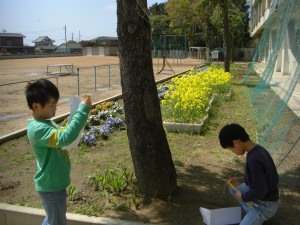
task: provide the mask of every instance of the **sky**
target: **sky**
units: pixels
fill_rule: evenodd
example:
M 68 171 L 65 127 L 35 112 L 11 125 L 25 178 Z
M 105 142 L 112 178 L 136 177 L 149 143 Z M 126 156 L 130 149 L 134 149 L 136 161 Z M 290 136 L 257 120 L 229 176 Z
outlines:
M 35 0 L 0 0 L 0 32 L 13 33 L 20 33 L 27 37 L 24 38 L 24 45 L 34 46 L 32 41 L 36 40 L 39 36 L 47 36 L 53 40 L 55 40 L 54 44 L 59 45 L 65 42 L 65 36 L 67 36 L 67 41 L 72 40 L 76 41 L 83 40 L 90 40 L 100 36 L 117 36 L 116 28 L 117 30 L 116 0 L 51 0 L 47 1 Z M 156 3 L 166 2 L 168 0 L 147 0 L 148 7 Z

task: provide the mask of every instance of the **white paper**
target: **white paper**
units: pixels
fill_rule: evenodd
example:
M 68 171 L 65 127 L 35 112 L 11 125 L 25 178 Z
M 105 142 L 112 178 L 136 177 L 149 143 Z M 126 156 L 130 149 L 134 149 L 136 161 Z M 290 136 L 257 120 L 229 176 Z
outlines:
M 78 107 L 81 101 L 79 97 L 72 96 L 69 100 L 70 104 L 70 113 L 68 119 L 68 123 L 70 122 L 78 109 Z M 69 150 L 73 149 L 77 147 L 80 141 L 84 128 L 80 131 L 80 132 L 76 139 L 69 145 L 64 147 L 62 149 Z
M 204 223 L 208 225 L 220 225 L 239 224 L 241 221 L 241 207 L 232 207 L 226 208 L 214 209 L 212 210 L 200 207 L 200 212 L 203 218 Z
M 72 97 L 71 96 L 69 100 L 70 106 L 70 113 L 68 118 L 68 122 L 71 121 L 73 117 L 78 109 L 79 105 L 81 101 L 79 97 L 73 96 Z

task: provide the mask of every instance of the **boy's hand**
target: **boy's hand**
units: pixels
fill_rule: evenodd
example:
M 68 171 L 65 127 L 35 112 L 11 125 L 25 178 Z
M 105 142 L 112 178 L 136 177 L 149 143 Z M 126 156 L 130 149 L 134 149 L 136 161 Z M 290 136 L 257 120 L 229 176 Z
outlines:
M 84 99 L 80 102 L 83 104 L 85 104 L 91 108 L 92 106 L 92 102 L 90 98 L 91 97 L 87 95 L 88 96 L 84 97 Z
M 242 199 L 241 192 L 238 190 L 236 190 L 235 195 L 237 198 L 238 199 L 241 201 L 244 201 Z
M 242 177 L 230 177 L 229 180 L 234 186 L 237 186 L 244 182 L 244 178 Z

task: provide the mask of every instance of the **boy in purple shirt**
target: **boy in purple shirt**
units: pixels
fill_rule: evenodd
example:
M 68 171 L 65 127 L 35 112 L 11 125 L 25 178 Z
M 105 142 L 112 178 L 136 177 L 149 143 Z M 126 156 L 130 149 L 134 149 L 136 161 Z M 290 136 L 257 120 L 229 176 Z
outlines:
M 242 155 L 247 152 L 245 171 L 244 177 L 231 177 L 229 180 L 230 184 L 234 186 L 229 188 L 230 192 L 240 203 L 247 213 L 240 224 L 243 225 L 260 225 L 276 214 L 278 207 L 279 194 L 278 185 L 279 180 L 277 171 L 273 159 L 265 148 L 253 142 L 243 127 L 235 123 L 224 126 L 220 131 L 219 136 L 219 140 L 222 147 L 230 149 L 233 152 L 238 155 Z

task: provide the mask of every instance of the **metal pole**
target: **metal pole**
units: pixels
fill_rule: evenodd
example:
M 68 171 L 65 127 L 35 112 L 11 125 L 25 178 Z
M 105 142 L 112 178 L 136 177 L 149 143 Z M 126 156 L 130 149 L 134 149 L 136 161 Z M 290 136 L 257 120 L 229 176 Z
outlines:
M 66 51 L 65 54 L 67 54 L 67 41 L 66 28 L 66 24 L 65 26 L 65 47 Z
M 184 35 L 185 39 L 185 53 L 187 48 L 187 43 L 186 34 Z
M 164 49 L 163 56 L 165 59 L 166 55 L 166 35 L 164 35 Z
M 108 65 L 108 78 L 109 88 L 109 90 L 111 86 L 110 75 L 110 65 Z
M 56 85 L 58 89 L 58 76 L 56 76 Z
M 79 68 L 77 68 L 77 92 L 79 97 L 80 95 L 80 89 L 79 91 L 80 85 L 80 77 L 79 79 L 80 75 L 79 72 Z
M 172 52 L 173 52 L 172 56 L 173 54 L 173 64 L 175 64 L 174 59 L 175 61 L 175 50 L 174 48 Z
M 160 58 L 159 54 L 159 50 L 158 49 L 157 56 L 158 61 L 157 66 L 157 74 L 159 71 L 159 56 Z
M 94 66 L 94 90 L 95 92 L 97 88 L 96 87 L 96 66 Z

